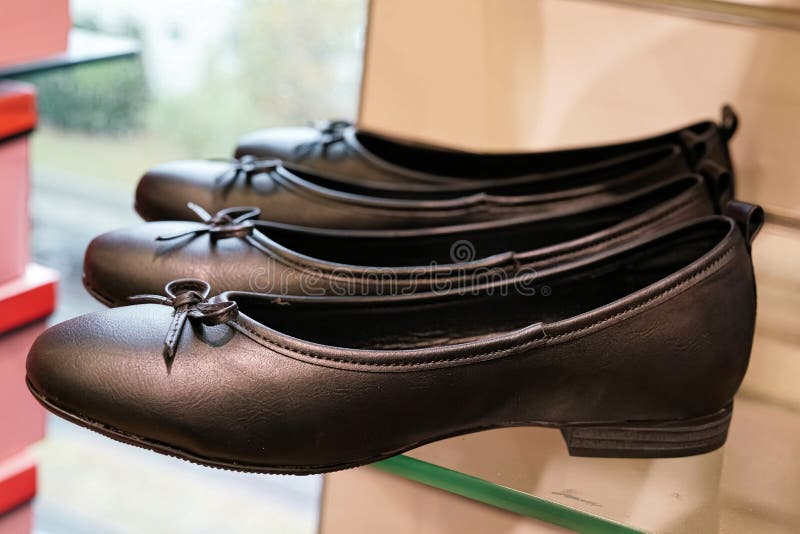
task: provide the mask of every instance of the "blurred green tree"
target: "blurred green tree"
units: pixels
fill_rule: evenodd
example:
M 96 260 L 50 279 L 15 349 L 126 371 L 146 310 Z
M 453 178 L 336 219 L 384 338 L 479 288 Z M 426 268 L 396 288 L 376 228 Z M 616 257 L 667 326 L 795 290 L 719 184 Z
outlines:
M 362 58 L 362 37 L 366 22 L 367 0 L 243 0 L 235 21 L 206 57 L 205 73 L 199 84 L 188 93 L 173 95 L 150 93 L 144 67 L 140 58 L 77 67 L 28 77 L 39 89 L 42 121 L 68 130 L 96 134 L 119 134 L 140 132 L 175 146 L 187 157 L 228 156 L 238 136 L 252 130 L 278 124 L 303 124 L 315 119 L 354 116 L 357 108 Z M 92 17 L 83 17 L 75 26 L 135 38 L 141 37 L 141 30 L 132 19 L 114 23 L 114 27 L 105 27 Z M 145 49 L 144 53 L 157 54 L 159 50 Z
M 37 85 L 40 118 L 45 122 L 64 129 L 89 133 L 124 134 L 139 130 L 144 124 L 144 112 L 148 99 L 148 91 L 144 68 L 139 57 L 112 62 L 82 65 L 69 69 L 52 71 L 29 75 L 23 79 Z M 119 33 L 126 37 L 139 38 L 141 34 L 134 22 L 128 20 Z M 92 30 L 97 30 L 97 23 L 90 19 L 76 22 L 76 26 Z
M 204 82 L 192 94 L 158 99 L 149 111 L 150 125 L 154 131 L 164 132 L 172 141 L 186 148 L 189 157 L 228 156 L 236 138 L 246 132 L 275 124 L 303 124 L 313 119 L 355 116 L 358 100 L 362 54 L 361 40 L 366 22 L 366 0 L 246 0 L 237 23 L 231 28 L 227 38 L 209 57 Z
M 287 123 L 338 116 L 353 117 L 357 108 L 362 59 L 361 40 L 366 22 L 366 0 L 250 0 L 237 40 L 238 55 L 241 59 L 240 83 L 265 123 Z

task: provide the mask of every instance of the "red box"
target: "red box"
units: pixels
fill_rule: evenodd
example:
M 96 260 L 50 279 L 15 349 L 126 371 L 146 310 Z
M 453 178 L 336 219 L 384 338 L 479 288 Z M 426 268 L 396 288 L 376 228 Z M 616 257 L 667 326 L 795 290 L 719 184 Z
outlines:
M 53 270 L 30 262 L 26 268 L 22 277 L 13 280 L 0 285 L 0 334 L 45 317 L 54 312 L 57 296 L 58 273 Z M 0 338 L 1 343 L 4 338 Z
M 23 451 L 0 462 L 0 532 L 3 532 L 2 521 L 6 516 L 2 515 L 7 513 L 23 504 L 27 503 L 33 499 L 36 493 L 37 485 L 37 473 L 35 461 L 27 451 Z
M 33 527 L 33 518 L 32 505 L 29 503 L 14 509 L 3 515 L 0 515 L 0 534 L 31 534 Z
M 29 224 L 28 202 L 30 186 L 30 172 L 28 135 L 35 128 L 38 116 L 36 109 L 36 92 L 32 85 L 15 82 L 0 82 L 0 247 L 0 283 L 22 276 L 28 258 L 29 250 L 28 244 Z
M 67 50 L 69 31 L 71 27 L 71 20 L 69 10 L 69 0 L 18 0 L 2 2 L 2 15 L 0 15 L 0 66 L 21 63 L 45 58 L 63 53 Z
M 25 383 L 25 362 L 28 350 L 36 338 L 47 327 L 42 319 L 55 309 L 58 274 L 51 269 L 34 264 L 29 264 L 22 278 L 0 285 L 0 340 L 0 459 L 16 453 L 44 437 L 45 412 L 30 394 Z
M 12 456 L 44 438 L 46 419 L 45 411 L 30 393 L 25 382 L 25 364 L 28 351 L 38 335 L 46 328 L 44 321 L 16 330 L 0 337 L 0 462 L 5 458 Z M 0 504 L 2 504 L 2 495 L 0 495 Z

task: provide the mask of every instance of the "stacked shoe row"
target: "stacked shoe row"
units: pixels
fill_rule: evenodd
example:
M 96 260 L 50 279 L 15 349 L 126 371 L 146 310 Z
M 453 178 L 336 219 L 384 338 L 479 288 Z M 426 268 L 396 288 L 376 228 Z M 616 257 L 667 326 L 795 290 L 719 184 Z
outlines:
M 737 128 L 736 114 L 726 105 L 720 123 L 705 121 L 655 137 L 619 144 L 542 153 L 480 154 L 412 143 L 368 132 L 340 120 L 305 128 L 272 128 L 243 138 L 233 159 L 172 162 L 152 168 L 139 182 L 134 207 L 147 223 L 98 236 L 86 250 L 83 282 L 88 291 L 111 309 L 56 324 L 38 339 L 28 356 L 27 381 L 34 396 L 51 412 L 117 440 L 206 465 L 257 472 L 308 474 L 367 464 L 446 437 L 497 427 L 533 425 L 560 429 L 572 456 L 665 457 L 705 453 L 725 444 L 734 396 L 746 372 L 754 331 L 756 297 L 750 247 L 764 220 L 761 208 L 736 199 L 728 143 Z

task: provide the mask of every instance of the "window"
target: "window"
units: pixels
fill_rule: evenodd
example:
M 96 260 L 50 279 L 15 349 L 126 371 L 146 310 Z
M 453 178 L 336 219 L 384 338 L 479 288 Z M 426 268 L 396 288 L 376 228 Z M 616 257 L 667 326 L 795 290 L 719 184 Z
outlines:
M 54 322 L 102 308 L 84 292 L 80 282 L 84 249 L 95 235 L 139 221 L 132 208 L 134 188 L 139 177 L 150 166 L 173 159 L 231 157 L 237 137 L 252 130 L 280 124 L 304 124 L 317 118 L 354 117 L 357 107 L 367 0 L 137 0 L 72 0 L 75 26 L 139 40 L 143 51 L 139 58 L 87 65 L 27 77 L 39 88 L 41 123 L 33 138 L 34 188 L 32 198 L 34 258 L 62 271 L 61 300 Z M 316 528 L 320 479 L 247 475 L 209 469 L 120 445 L 52 417 L 42 455 L 40 496 L 37 503 L 37 530 L 63 532 L 155 531 L 176 532 L 310 532 Z

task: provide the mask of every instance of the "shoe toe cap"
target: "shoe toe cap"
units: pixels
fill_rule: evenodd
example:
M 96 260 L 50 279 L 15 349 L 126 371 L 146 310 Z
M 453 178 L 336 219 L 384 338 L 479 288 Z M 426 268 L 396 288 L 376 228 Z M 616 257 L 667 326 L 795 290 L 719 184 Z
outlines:
M 248 155 L 266 159 L 271 158 L 281 159 L 287 161 L 294 161 L 297 157 L 298 146 L 317 140 L 320 132 L 310 127 L 282 127 L 280 128 L 270 128 L 250 133 L 239 139 L 235 154 L 236 158 Z
M 100 235 L 91 241 L 84 255 L 83 270 L 83 282 L 86 288 L 95 298 L 109 306 L 126 305 L 128 297 L 141 294 L 163 294 L 165 285 L 173 280 L 183 278 L 197 278 L 207 281 L 215 294 L 231 290 L 248 290 L 255 287 L 253 281 L 262 281 L 272 265 L 260 250 L 250 245 L 248 241 L 238 238 L 214 240 L 204 231 L 208 228 L 205 224 L 187 221 L 156 221 L 116 230 Z
M 27 380 L 35 395 L 50 406 L 86 421 L 93 421 L 119 427 L 137 419 L 141 411 L 141 404 L 148 401 L 147 389 L 155 385 L 149 378 L 155 373 L 151 368 L 160 358 L 163 366 L 159 338 L 170 321 L 171 310 L 165 306 L 148 305 L 145 311 L 141 305 L 107 310 L 75 318 L 49 328 L 33 343 L 27 358 Z
M 171 307 L 157 304 L 143 304 L 105 310 L 73 319 L 49 328 L 33 344 L 27 357 L 27 381 L 33 393 L 47 408 L 61 416 L 112 437 L 150 448 L 161 448 L 160 444 L 176 450 L 188 450 L 200 455 L 221 454 L 231 429 L 223 427 L 227 419 L 216 413 L 217 398 L 207 392 L 219 378 L 219 370 L 214 364 L 219 358 L 218 349 L 197 342 L 191 326 L 186 324 L 174 360 L 168 361 L 163 354 L 163 343 L 171 325 L 174 311 Z M 205 342 L 220 346 L 238 339 L 229 326 L 206 327 L 202 335 L 214 339 Z M 203 351 L 216 351 L 211 357 Z
M 187 206 L 190 201 L 210 211 L 215 210 L 215 185 L 218 178 L 231 168 L 230 163 L 204 160 L 186 160 L 165 163 L 152 168 L 140 179 L 135 195 L 135 209 L 144 220 L 193 220 L 197 218 Z

